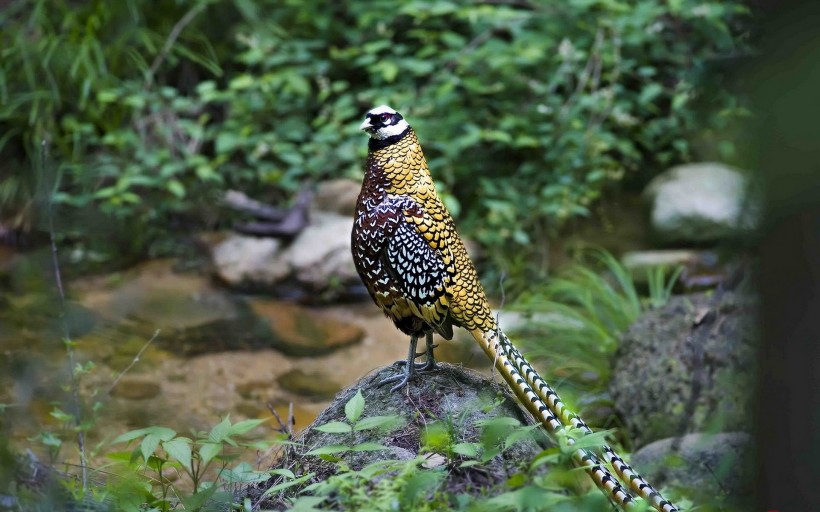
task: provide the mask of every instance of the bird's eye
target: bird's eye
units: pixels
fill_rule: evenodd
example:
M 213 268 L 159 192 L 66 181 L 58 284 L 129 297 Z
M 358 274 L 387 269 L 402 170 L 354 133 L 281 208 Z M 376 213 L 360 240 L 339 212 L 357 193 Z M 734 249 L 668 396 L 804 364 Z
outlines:
M 394 115 L 389 113 L 385 113 L 378 116 L 380 117 L 380 121 L 384 123 L 387 123 L 392 120 L 393 116 Z

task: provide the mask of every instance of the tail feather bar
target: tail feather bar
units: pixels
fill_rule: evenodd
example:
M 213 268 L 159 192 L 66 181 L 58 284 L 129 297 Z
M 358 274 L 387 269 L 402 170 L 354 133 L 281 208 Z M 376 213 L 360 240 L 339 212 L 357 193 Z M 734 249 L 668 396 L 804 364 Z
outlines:
M 570 426 L 580 430 L 590 435 L 593 431 L 574 413 L 569 410 L 557 394 L 533 368 L 501 330 L 497 328 L 490 330 L 473 329 L 471 333 L 508 383 L 529 412 L 552 433 Z M 579 449 L 572 455 L 575 463 L 585 468 L 598 486 L 623 509 L 630 510 L 636 507 L 635 499 L 608 470 L 595 453 L 585 449 Z M 606 459 L 621 479 L 633 490 L 659 512 L 677 512 L 681 510 L 667 500 L 626 463 L 608 444 L 600 447 Z

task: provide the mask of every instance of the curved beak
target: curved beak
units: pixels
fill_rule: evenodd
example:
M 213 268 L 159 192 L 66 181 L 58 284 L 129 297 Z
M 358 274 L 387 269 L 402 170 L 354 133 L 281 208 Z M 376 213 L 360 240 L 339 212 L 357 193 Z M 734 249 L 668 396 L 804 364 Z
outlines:
M 360 125 L 359 129 L 363 131 L 367 131 L 373 127 L 373 126 L 370 121 L 370 117 L 366 118 L 365 118 L 364 122 Z

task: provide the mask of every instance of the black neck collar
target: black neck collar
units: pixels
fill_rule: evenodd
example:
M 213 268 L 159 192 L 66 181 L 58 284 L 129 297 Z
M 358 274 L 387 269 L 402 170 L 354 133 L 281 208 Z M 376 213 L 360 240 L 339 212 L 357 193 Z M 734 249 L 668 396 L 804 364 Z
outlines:
M 370 138 L 369 140 L 368 147 L 370 151 L 375 151 L 384 148 L 393 144 L 397 142 L 407 135 L 413 128 L 409 127 L 402 132 L 384 139 L 378 139 Z

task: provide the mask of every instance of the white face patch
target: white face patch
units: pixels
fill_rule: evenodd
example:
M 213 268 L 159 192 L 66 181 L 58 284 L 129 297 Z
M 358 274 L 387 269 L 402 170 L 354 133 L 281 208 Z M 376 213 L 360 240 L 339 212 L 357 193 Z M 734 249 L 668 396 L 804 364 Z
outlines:
M 403 132 L 409 127 L 408 123 L 403 119 L 394 124 L 395 125 L 386 126 L 370 134 L 371 137 L 380 140 L 385 139 L 392 136 L 401 134 Z
M 396 110 L 386 105 L 381 105 L 370 110 L 365 117 L 365 120 L 359 128 L 366 131 L 371 138 L 381 140 L 400 134 L 409 128 L 408 123 L 403 119 L 394 120 L 392 123 L 377 127 L 373 125 L 373 118 L 387 114 L 401 117 Z

